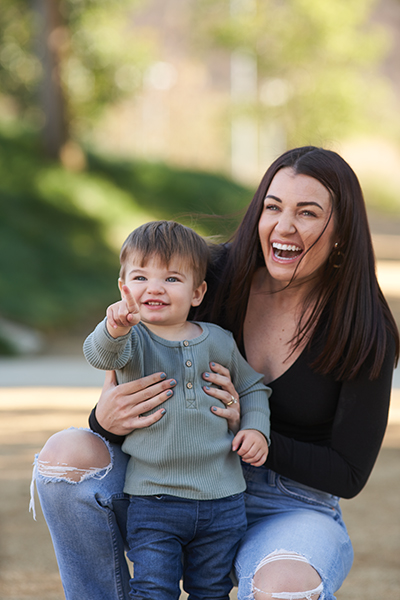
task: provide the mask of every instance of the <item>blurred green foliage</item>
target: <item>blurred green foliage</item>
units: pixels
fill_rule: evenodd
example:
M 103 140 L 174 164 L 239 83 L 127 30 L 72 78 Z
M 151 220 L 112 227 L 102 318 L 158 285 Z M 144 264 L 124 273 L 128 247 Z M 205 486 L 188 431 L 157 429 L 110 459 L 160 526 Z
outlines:
M 265 138 L 278 137 L 282 148 L 310 143 L 325 144 L 362 129 L 378 129 L 399 133 L 392 117 L 388 88 L 379 75 L 379 64 L 389 47 L 388 34 L 371 16 L 379 0 L 337 0 L 333 3 L 314 0 L 197 0 L 190 3 L 190 40 L 201 58 L 216 62 L 215 50 L 221 51 L 246 69 L 255 70 L 255 90 L 245 82 L 240 97 L 233 98 L 225 115 L 230 121 L 246 115 L 256 119 Z M 65 121 L 68 125 L 70 137 L 78 141 L 87 140 L 94 124 L 105 108 L 125 97 L 133 98 L 143 87 L 143 73 L 158 54 L 159 31 L 150 25 L 146 28 L 136 27 L 137 11 L 152 5 L 148 0 L 56 0 L 50 3 L 43 0 L 2 0 L 0 15 L 0 89 L 2 95 L 11 97 L 18 114 L 41 127 L 50 112 L 37 92 L 49 66 L 43 56 L 43 43 L 57 48 L 57 66 L 66 107 Z M 44 28 L 45 5 L 57 7 L 61 23 L 46 41 Z
M 133 20 L 135 9 L 143 4 L 143 0 L 59 0 L 66 27 L 65 51 L 61 67 L 61 74 L 65 95 L 68 100 L 70 123 L 72 133 L 82 135 L 96 120 L 106 106 L 125 97 L 131 97 L 141 89 L 143 72 L 150 62 L 155 52 L 154 40 L 150 34 L 144 35 L 137 31 L 133 31 Z
M 2 0 L 0 14 L 0 88 L 3 94 L 8 94 L 18 99 L 19 106 L 28 108 L 35 99 L 35 89 L 41 76 L 41 68 L 39 58 L 33 53 L 32 40 L 32 29 L 34 25 L 33 14 L 27 0 Z
M 104 232 L 102 226 L 67 198 L 72 189 L 64 188 L 66 202 L 55 205 L 40 190 L 40 178 L 52 165 L 41 162 L 34 141 L 29 139 L 18 140 L 2 135 L 0 139 L 0 313 L 4 317 L 43 329 L 69 327 L 112 299 L 112 285 L 117 266 L 116 256 L 104 241 Z
M 253 68 L 257 88 L 239 91 L 231 107 L 231 116 L 249 115 L 256 119 L 262 127 L 278 127 L 287 148 L 310 143 L 325 144 L 330 141 L 361 130 L 391 126 L 393 131 L 393 123 L 388 114 L 388 84 L 379 73 L 379 64 L 389 47 L 389 36 L 371 16 L 378 0 L 336 0 L 332 3 L 316 0 L 203 0 L 197 0 L 194 29 L 199 48 L 203 47 L 208 39 L 209 48 L 227 51 L 250 76 Z
M 28 122 L 41 126 L 45 118 L 42 94 L 38 93 L 45 70 L 50 68 L 44 56 L 42 44 L 46 43 L 57 49 L 57 63 L 51 69 L 60 69 L 58 74 L 67 108 L 66 116 L 72 136 L 81 135 L 88 131 L 104 108 L 111 103 L 127 96 L 132 97 L 142 85 L 143 70 L 147 67 L 155 52 L 155 40 L 147 32 L 146 36 L 132 30 L 134 12 L 145 0 L 53 0 L 49 2 L 42 0 L 1 0 L 0 21 L 0 85 L 1 95 L 12 97 L 17 113 Z M 49 15 L 56 13 L 60 21 L 47 41 Z
M 239 210 L 249 202 L 252 193 L 223 176 L 177 169 L 162 164 L 120 162 L 89 153 L 87 170 L 79 173 L 66 171 L 57 163 L 44 160 L 38 150 L 38 139 L 33 136 L 0 132 L 0 316 L 46 331 L 63 330 L 77 331 L 86 323 L 94 324 L 103 316 L 107 305 L 117 299 L 118 255 L 119 248 L 128 233 L 143 221 L 161 218 L 175 218 L 194 226 L 203 233 L 228 235 L 235 223 L 235 219 L 219 220 L 216 216 L 202 220 L 191 213 L 224 214 Z
M 163 163 L 146 162 L 138 160 L 132 161 L 123 161 L 113 158 L 106 158 L 92 153 L 88 158 L 90 172 L 101 174 L 114 183 L 120 190 L 133 195 L 137 206 L 163 219 L 175 219 L 195 228 L 207 236 L 217 236 L 224 240 L 231 234 L 238 223 L 242 214 L 242 210 L 252 199 L 252 191 L 223 175 L 202 171 L 176 168 Z

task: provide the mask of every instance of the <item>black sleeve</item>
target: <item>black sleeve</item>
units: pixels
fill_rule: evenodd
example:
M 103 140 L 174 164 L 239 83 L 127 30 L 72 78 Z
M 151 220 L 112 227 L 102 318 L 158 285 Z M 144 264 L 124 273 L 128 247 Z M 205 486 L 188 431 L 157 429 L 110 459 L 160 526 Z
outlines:
M 100 435 L 110 442 L 120 445 L 124 442 L 126 436 L 120 436 L 112 433 L 106 430 L 101 426 L 97 420 L 96 415 L 96 407 L 94 407 L 91 412 L 88 420 L 90 429 L 96 433 Z
M 371 381 L 368 376 L 370 365 L 364 365 L 357 377 L 342 384 L 333 423 L 329 445 L 320 445 L 298 440 L 271 431 L 271 447 L 265 466 L 298 482 L 343 498 L 351 498 L 358 494 L 367 482 L 379 452 L 387 425 L 394 361 L 394 340 L 390 338 L 385 360 L 378 379 Z M 303 384 L 307 385 L 307 375 Z

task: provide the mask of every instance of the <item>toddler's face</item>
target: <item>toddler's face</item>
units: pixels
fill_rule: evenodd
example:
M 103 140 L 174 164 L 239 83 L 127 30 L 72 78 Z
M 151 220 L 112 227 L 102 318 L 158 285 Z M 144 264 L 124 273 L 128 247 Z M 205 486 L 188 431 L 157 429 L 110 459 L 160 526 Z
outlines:
M 193 271 L 178 258 L 173 257 L 167 267 L 156 257 L 150 257 L 143 267 L 142 261 L 135 256 L 131 256 L 124 270 L 125 276 L 125 281 L 119 280 L 120 289 L 123 283 L 128 286 L 134 296 L 139 308 L 141 320 L 145 323 L 169 326 L 178 325 L 186 321 L 191 306 L 198 306 L 203 299 L 206 288 L 205 281 L 195 289 L 194 284 Z

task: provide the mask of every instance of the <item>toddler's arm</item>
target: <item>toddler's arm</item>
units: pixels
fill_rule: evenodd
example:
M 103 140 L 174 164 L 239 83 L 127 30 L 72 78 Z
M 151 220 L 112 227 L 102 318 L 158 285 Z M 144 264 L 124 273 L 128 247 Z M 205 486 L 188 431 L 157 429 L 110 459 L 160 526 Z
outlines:
M 108 333 L 114 338 L 122 337 L 130 331 L 131 327 L 137 324 L 140 320 L 140 315 L 139 308 L 136 301 L 129 288 L 124 284 L 121 289 L 122 299 L 108 307 L 106 313 L 107 319 L 106 324 Z
M 244 462 L 249 463 L 253 466 L 257 467 L 264 464 L 268 455 L 268 444 L 264 435 L 259 431 L 252 429 L 248 429 L 244 430 L 240 430 L 233 439 L 232 446 L 232 450 L 237 452 Z

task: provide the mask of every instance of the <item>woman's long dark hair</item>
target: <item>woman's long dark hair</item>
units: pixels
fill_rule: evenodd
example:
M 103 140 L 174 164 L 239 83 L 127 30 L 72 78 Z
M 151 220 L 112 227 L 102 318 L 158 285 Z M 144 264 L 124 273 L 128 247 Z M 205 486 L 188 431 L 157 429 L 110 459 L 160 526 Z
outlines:
M 315 369 L 324 374 L 333 373 L 337 379 L 353 379 L 367 358 L 371 364 L 370 379 L 378 377 L 385 356 L 388 334 L 394 337 L 396 345 L 396 361 L 399 354 L 399 337 L 397 327 L 390 310 L 377 282 L 373 249 L 362 191 L 356 175 L 347 163 L 335 152 L 309 146 L 288 151 L 277 159 L 266 172 L 240 225 L 232 238 L 227 260 L 208 315 L 209 320 L 218 322 L 233 332 L 238 344 L 242 342 L 243 326 L 252 280 L 255 272 L 263 263 L 258 231 L 258 225 L 263 208 L 265 196 L 273 178 L 280 169 L 291 167 L 297 174 L 307 175 L 319 181 L 330 193 L 335 224 L 337 250 L 341 254 L 328 261 L 311 294 L 313 310 L 305 316 L 311 298 L 306 299 L 303 314 L 293 341 L 295 349 L 307 335 L 310 341 L 321 342 L 322 348 L 314 365 Z M 295 277 L 289 285 L 295 285 Z

